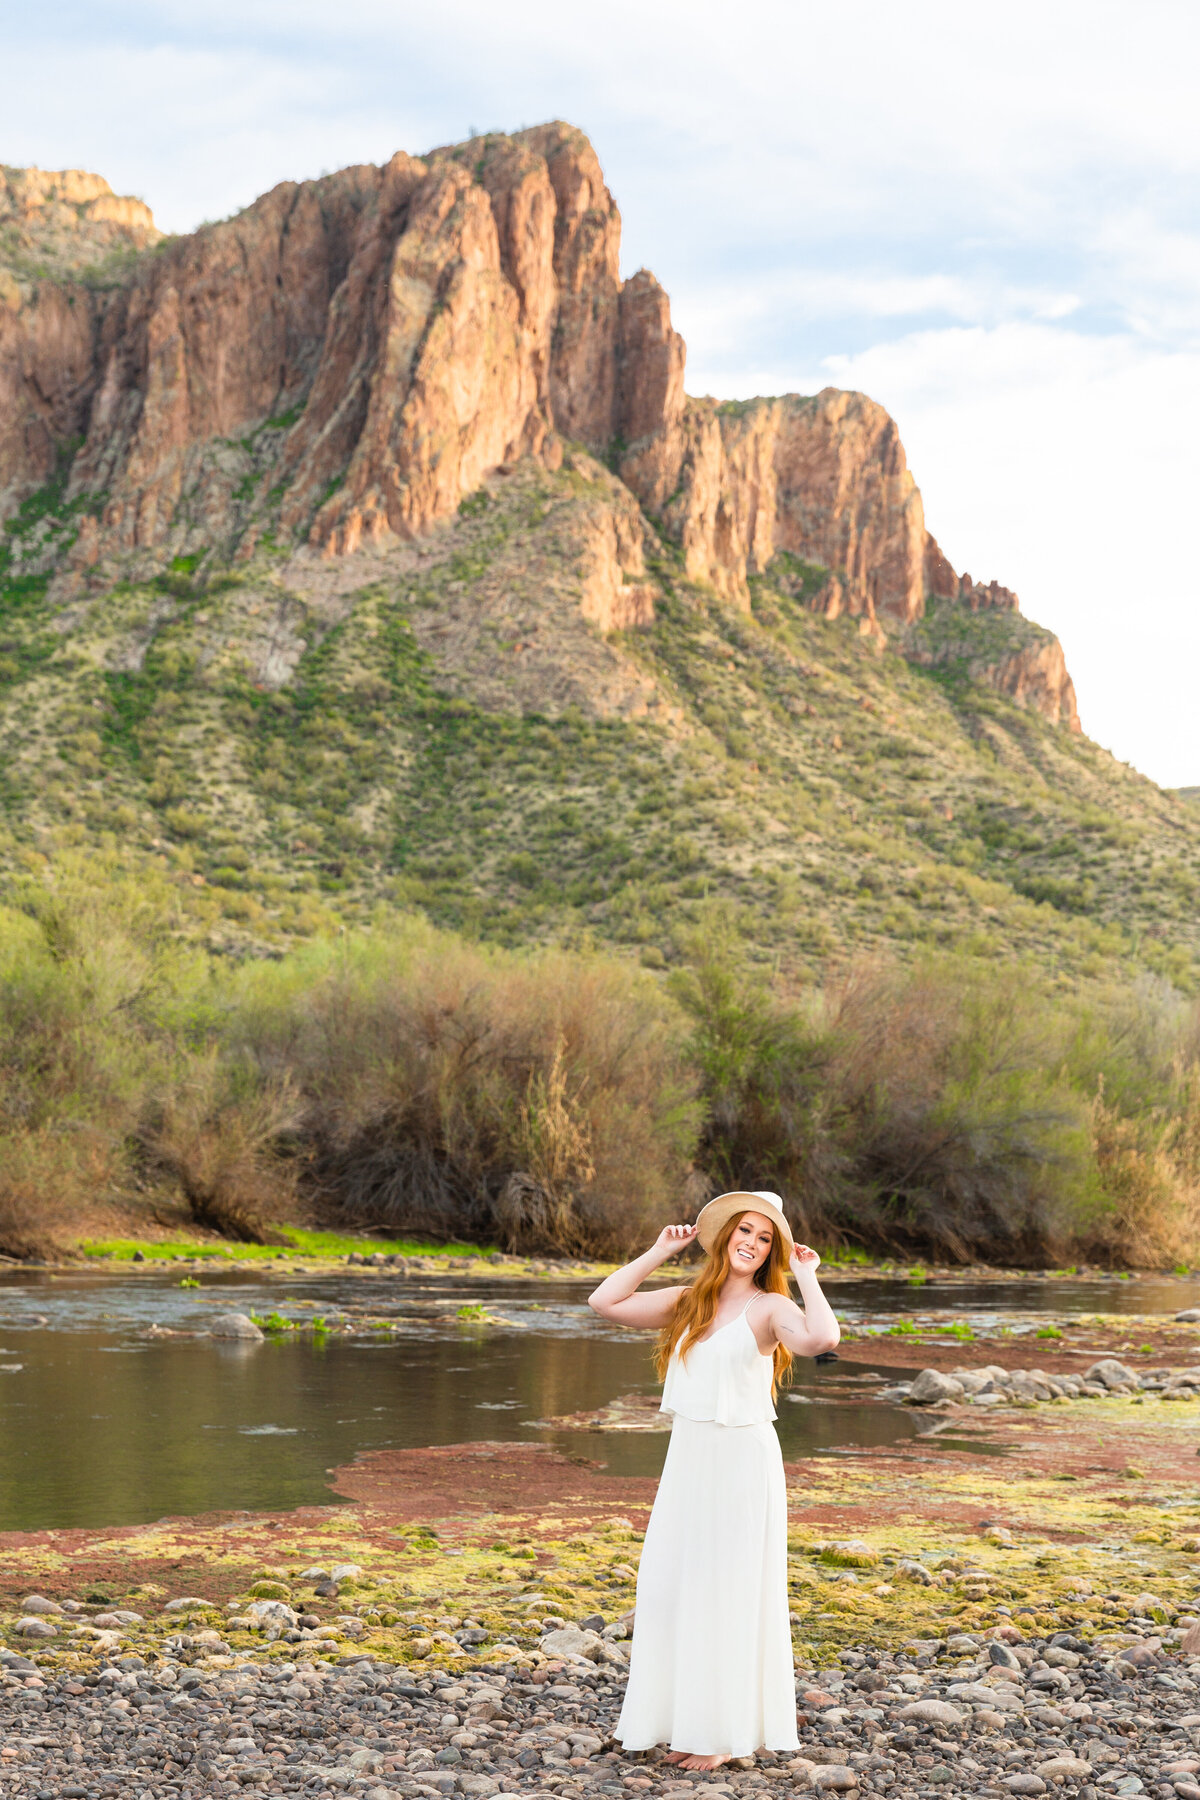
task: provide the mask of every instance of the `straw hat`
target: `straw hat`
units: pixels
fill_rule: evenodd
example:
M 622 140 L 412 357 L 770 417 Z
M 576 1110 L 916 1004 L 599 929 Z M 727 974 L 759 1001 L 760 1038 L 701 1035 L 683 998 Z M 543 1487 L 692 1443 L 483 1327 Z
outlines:
M 778 1195 L 765 1191 L 743 1191 L 724 1194 L 711 1200 L 700 1210 L 696 1222 L 699 1243 L 707 1250 L 711 1248 L 723 1225 L 732 1217 L 746 1211 L 753 1211 L 769 1218 L 780 1235 L 789 1258 L 794 1248 L 794 1238 L 783 1211 L 782 1201 Z

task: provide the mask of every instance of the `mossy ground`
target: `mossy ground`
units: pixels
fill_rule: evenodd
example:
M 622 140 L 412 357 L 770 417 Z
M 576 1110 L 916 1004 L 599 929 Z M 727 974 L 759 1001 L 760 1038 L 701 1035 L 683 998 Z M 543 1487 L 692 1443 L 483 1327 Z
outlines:
M 31 1590 L 144 1612 L 147 1623 L 120 1633 L 121 1651 L 151 1652 L 170 1633 L 224 1627 L 230 1600 L 249 1601 L 253 1585 L 266 1580 L 330 1621 L 358 1619 L 313 1649 L 329 1654 L 361 1647 L 386 1660 L 455 1666 L 470 1660 L 539 1660 L 538 1633 L 544 1617 L 620 1619 L 634 1604 L 636 1565 L 654 1483 L 610 1477 L 535 1446 L 451 1446 L 439 1451 L 381 1452 L 332 1475 L 350 1504 L 284 1514 L 167 1521 L 135 1530 L 9 1534 L 2 1544 L 6 1641 L 37 1649 L 12 1635 L 15 1601 Z M 1043 1407 L 994 1428 L 1001 1460 L 918 1441 L 886 1450 L 817 1458 L 789 1469 L 789 1579 L 798 1659 L 813 1664 L 848 1643 L 887 1645 L 986 1628 L 1006 1618 L 1030 1630 L 1067 1629 L 1092 1639 L 1147 1617 L 1164 1626 L 1191 1615 L 1200 1560 L 1200 1508 L 1194 1485 L 1193 1407 L 1115 1398 L 1079 1408 Z M 317 1600 L 303 1569 L 354 1563 L 363 1571 L 330 1602 Z M 295 1657 L 298 1649 L 236 1628 L 226 1634 L 234 1655 Z M 185 1618 L 159 1610 L 169 1595 L 193 1592 L 213 1603 Z M 489 1636 L 466 1653 L 447 1634 L 469 1622 Z M 94 1661 L 96 1651 L 58 1639 L 53 1651 Z M 522 1492 L 497 1506 L 505 1476 L 516 1472 Z
M 809 612 L 792 570 L 756 582 L 749 616 L 683 580 L 671 546 L 659 546 L 655 624 L 603 641 L 579 619 L 578 525 L 599 505 L 594 482 L 525 465 L 415 552 L 345 564 L 330 595 L 265 531 L 244 561 L 198 551 L 150 578 L 131 569 L 65 610 L 52 599 L 49 573 L 77 524 L 61 484 L 32 499 L 6 530 L 0 577 L 0 742 L 5 756 L 0 863 L 28 868 L 59 847 L 89 846 L 169 872 L 178 890 L 181 929 L 233 951 L 263 951 L 400 905 L 495 942 L 616 942 L 652 966 L 671 964 L 708 903 L 723 901 L 760 957 L 785 972 L 893 946 L 904 952 L 935 946 L 1032 959 L 1066 980 L 1146 968 L 1193 989 L 1200 936 L 1200 814 L 1090 743 L 1053 726 L 949 669 L 922 669 Z M 952 623 L 963 654 L 1036 627 L 966 612 Z M 645 718 L 604 712 L 598 688 L 610 679 L 656 698 Z M 254 435 L 228 452 L 252 473 L 261 448 Z M 486 645 L 468 630 L 476 598 L 490 620 Z M 268 506 L 252 481 L 247 508 Z

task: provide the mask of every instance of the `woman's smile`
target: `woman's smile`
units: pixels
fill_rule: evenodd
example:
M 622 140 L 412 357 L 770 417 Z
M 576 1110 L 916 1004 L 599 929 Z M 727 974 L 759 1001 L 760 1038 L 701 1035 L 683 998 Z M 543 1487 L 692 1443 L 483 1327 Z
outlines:
M 728 1253 L 730 1269 L 752 1274 L 763 1264 L 770 1253 L 774 1236 L 774 1228 L 770 1220 L 759 1214 L 747 1212 L 740 1219 L 729 1243 Z

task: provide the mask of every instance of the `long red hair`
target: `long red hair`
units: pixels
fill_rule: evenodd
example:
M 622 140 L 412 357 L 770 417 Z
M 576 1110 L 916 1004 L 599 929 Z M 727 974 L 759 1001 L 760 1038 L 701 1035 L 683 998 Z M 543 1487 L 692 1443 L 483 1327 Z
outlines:
M 693 1283 L 682 1293 L 668 1322 L 659 1333 L 655 1355 L 655 1367 L 660 1380 L 664 1378 L 673 1352 L 682 1344 L 681 1357 L 686 1360 L 688 1348 L 704 1336 L 716 1316 L 720 1296 L 730 1272 L 728 1247 L 738 1225 L 749 1209 L 732 1216 L 723 1225 L 707 1254 L 707 1260 Z M 753 1275 L 754 1286 L 763 1292 L 788 1295 L 788 1258 L 779 1231 L 773 1228 L 772 1243 L 766 1258 Z M 793 1355 L 782 1343 L 777 1343 L 773 1354 L 772 1399 L 788 1377 Z

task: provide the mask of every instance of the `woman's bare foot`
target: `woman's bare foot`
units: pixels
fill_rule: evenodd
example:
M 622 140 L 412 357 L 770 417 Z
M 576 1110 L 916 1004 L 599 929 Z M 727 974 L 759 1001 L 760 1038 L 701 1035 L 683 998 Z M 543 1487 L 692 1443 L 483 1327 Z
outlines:
M 700 1772 L 710 1772 L 725 1764 L 730 1760 L 729 1756 L 723 1755 L 706 1756 L 696 1755 L 685 1755 L 680 1758 L 679 1766 L 684 1769 Z
M 668 1763 L 675 1764 L 681 1763 L 688 1754 L 684 1752 L 669 1751 L 665 1753 L 662 1760 Z

